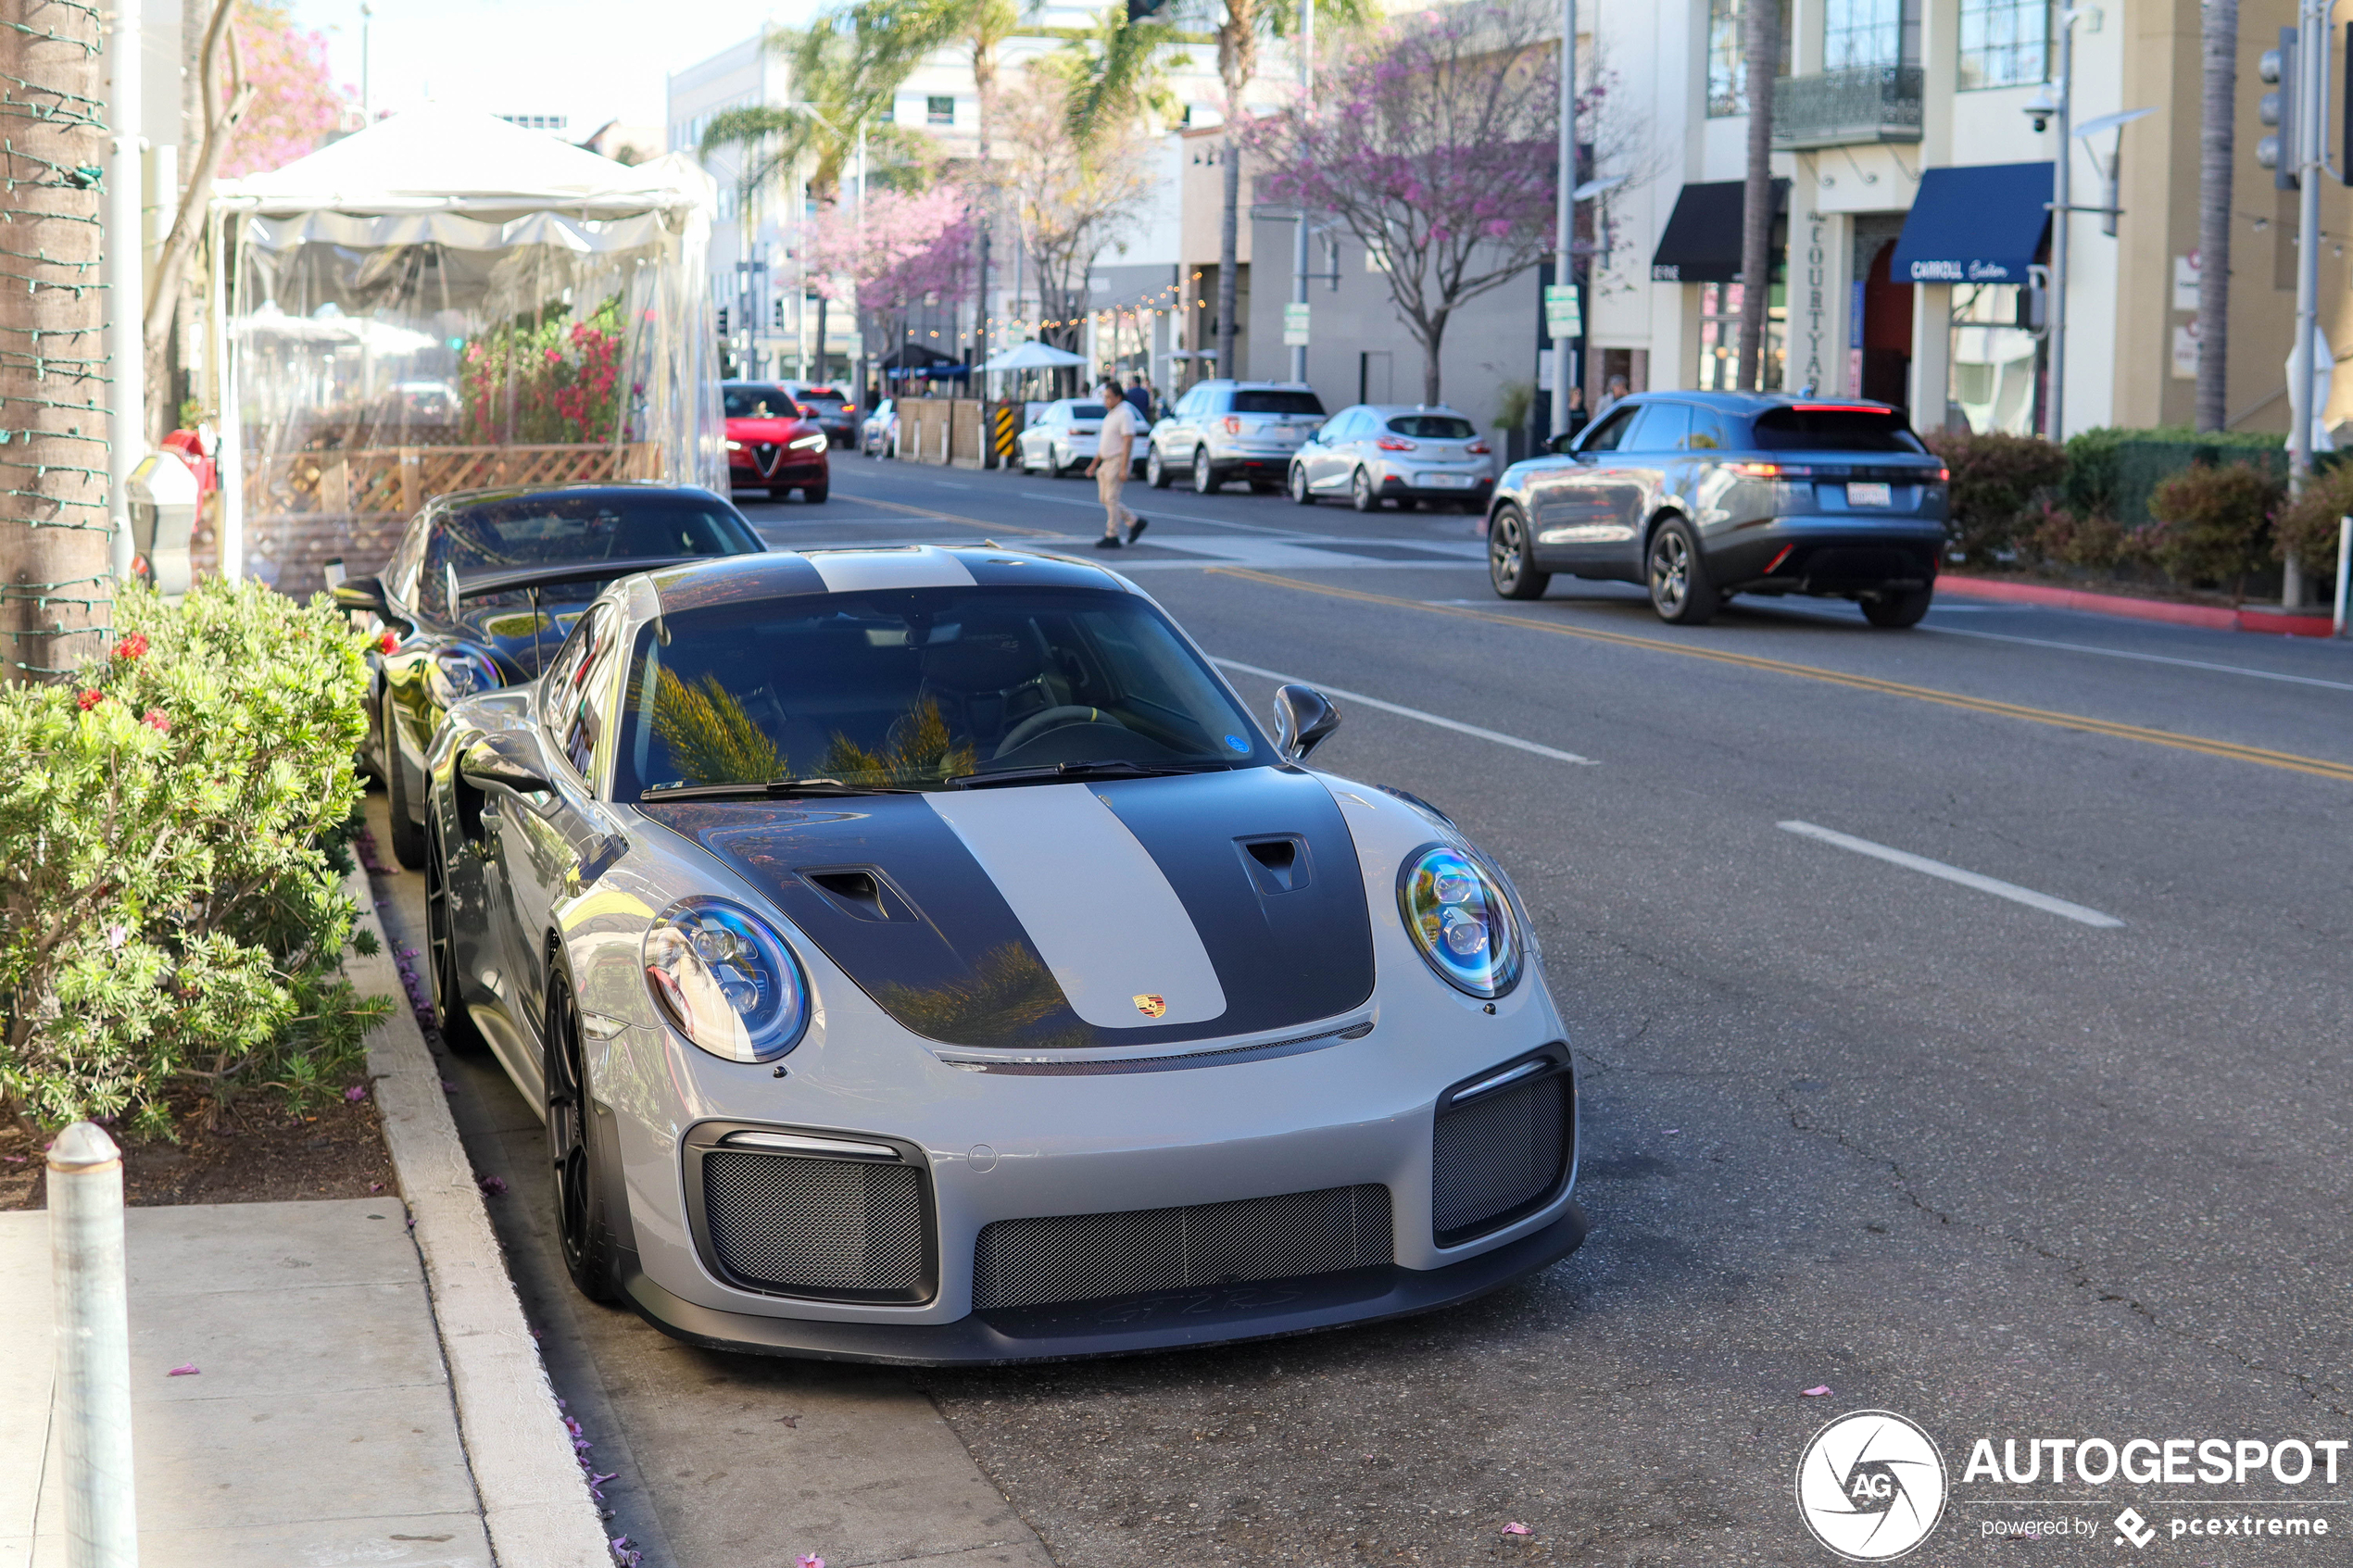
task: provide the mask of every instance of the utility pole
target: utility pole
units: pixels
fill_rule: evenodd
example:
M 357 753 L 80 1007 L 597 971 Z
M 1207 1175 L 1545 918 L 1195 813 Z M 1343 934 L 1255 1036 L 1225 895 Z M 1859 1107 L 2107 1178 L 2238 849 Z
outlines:
M 1315 0 L 1300 0 L 1299 54 L 1300 113 L 1304 118 L 1314 114 Z M 1303 202 L 1299 207 L 1295 227 L 1292 273 L 1292 302 L 1304 309 L 1308 303 L 1310 260 L 1310 223 L 1308 211 Z M 1307 344 L 1291 345 L 1290 355 L 1290 380 L 1303 384 L 1307 380 Z
M 2329 56 L 2334 36 L 2331 0 L 2301 0 L 2293 95 L 2294 147 L 2286 150 L 2296 171 L 2299 201 L 2296 336 L 2289 362 L 2289 389 L 2292 425 L 2288 440 L 2290 495 L 2300 495 L 2311 478 L 2311 432 L 2322 411 L 2311 405 L 2320 368 L 2315 362 L 2319 304 L 2320 191 L 2325 169 L 2325 130 L 2329 117 Z M 2299 605 L 2304 597 L 2301 561 L 2291 552 L 2284 562 L 2283 604 Z
M 361 40 L 360 91 L 363 125 L 372 123 L 370 61 L 370 25 L 372 15 L 371 7 L 363 1 L 359 7 Z
M 107 263 L 107 349 L 111 363 L 108 458 L 111 571 L 118 583 L 131 578 L 134 554 L 130 512 L 131 474 L 145 453 L 144 315 L 145 256 L 142 203 L 141 69 L 141 13 L 139 0 L 115 0 L 109 68 L 109 117 L 113 134 L 107 175 L 109 185 L 104 236 Z
M 2071 194 L 2072 131 L 2071 119 L 2073 27 L 2082 12 L 2068 7 L 2060 16 L 2060 60 L 2055 113 L 2057 148 L 2053 166 L 2052 281 L 2046 308 L 2048 350 L 2045 438 L 2057 445 L 2064 441 L 2064 397 Z
M 1576 30 L 1576 0 L 1562 0 L 1561 76 L 1559 96 L 1554 282 L 1557 286 L 1575 287 L 1573 257 L 1577 162 L 1575 125 L 1577 38 Z M 1569 426 L 1568 390 L 1571 383 L 1569 363 L 1575 339 L 1558 332 L 1552 339 L 1554 373 L 1550 402 L 1551 434 L 1556 438 L 1567 433 Z

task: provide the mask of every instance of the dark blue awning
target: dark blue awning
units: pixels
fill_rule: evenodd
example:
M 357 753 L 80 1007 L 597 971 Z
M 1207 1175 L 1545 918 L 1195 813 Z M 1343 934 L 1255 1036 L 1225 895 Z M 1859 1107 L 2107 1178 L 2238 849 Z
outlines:
M 1926 169 L 1891 260 L 1894 280 L 1919 283 L 1984 282 L 2021 284 L 2029 281 L 2027 270 L 2041 252 L 2049 227 L 2054 168 L 2048 161 L 2003 165 L 1937 168 Z

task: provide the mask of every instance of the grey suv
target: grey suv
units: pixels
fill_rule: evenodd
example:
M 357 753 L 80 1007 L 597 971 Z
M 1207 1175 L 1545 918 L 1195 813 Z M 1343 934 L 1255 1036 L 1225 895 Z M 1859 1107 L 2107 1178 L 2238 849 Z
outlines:
M 1507 599 L 1540 598 L 1554 572 L 1645 584 L 1658 614 L 1673 623 L 1702 623 L 1732 594 L 1837 596 L 1856 601 L 1873 626 L 1914 626 L 1928 610 L 1946 535 L 1947 470 L 1909 429 L 1902 410 L 1879 403 L 1807 399 L 1778 395 L 1673 392 L 1623 399 L 1567 444 L 1566 450 L 1514 465 L 1501 477 L 1489 513 L 1489 556 L 1493 587 Z
M 1281 489 L 1294 452 L 1324 421 L 1327 414 L 1314 391 L 1302 383 L 1244 382 L 1217 379 L 1202 382 L 1188 392 L 1150 433 L 1145 475 L 1153 488 L 1166 488 L 1176 473 L 1189 473 L 1195 490 L 1205 495 L 1238 478 L 1248 480 L 1254 491 L 1270 494 Z

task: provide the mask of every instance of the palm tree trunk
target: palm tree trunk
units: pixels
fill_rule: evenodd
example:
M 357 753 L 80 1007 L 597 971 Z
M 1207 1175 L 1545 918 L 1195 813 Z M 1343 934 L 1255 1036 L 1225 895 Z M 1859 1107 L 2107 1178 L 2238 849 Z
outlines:
M 1743 294 L 1739 331 L 1738 386 L 1745 390 L 1761 390 L 1771 261 L 1770 244 L 1774 213 L 1770 165 L 1774 82 L 1780 56 L 1778 0 L 1744 0 L 1743 18 L 1746 27 L 1746 94 L 1749 118 L 1743 205 L 1742 264 Z
M 1240 373 L 1236 362 L 1239 257 L 1239 150 L 1228 136 L 1222 146 L 1223 206 L 1221 220 L 1218 290 L 1218 324 L 1216 376 L 1233 378 Z
M 2199 229 L 2198 358 L 2195 420 L 2199 431 L 2222 430 L 2227 420 L 2228 303 L 2238 16 L 2238 0 L 2204 0 L 2202 26 L 2203 82 L 2199 182 Z

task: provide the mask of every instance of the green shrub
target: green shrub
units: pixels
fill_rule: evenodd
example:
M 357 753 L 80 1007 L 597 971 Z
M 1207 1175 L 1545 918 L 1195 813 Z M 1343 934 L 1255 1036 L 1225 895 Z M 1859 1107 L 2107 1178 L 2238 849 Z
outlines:
M 1949 506 L 1955 540 L 1971 565 L 1984 565 L 1999 551 L 2014 547 L 2035 493 L 2061 483 L 2068 458 L 2065 450 L 2038 437 L 1964 431 L 1941 433 L 1926 437 L 1926 444 L 1950 470 Z
M 361 795 L 352 756 L 366 728 L 361 645 L 322 596 L 305 607 L 255 583 L 207 582 L 175 607 L 133 586 L 115 605 L 122 638 L 108 659 L 72 684 L 0 689 L 0 1106 L 52 1125 L 84 1116 L 127 1116 L 146 1135 L 169 1132 L 171 1092 L 195 1085 L 221 1102 L 241 1090 L 274 1085 L 296 1102 L 335 1088 L 389 1002 L 359 998 L 338 972 L 357 912 L 341 889 L 342 836 Z
M 2111 519 L 2099 513 L 2082 517 L 2046 500 L 2038 501 L 2020 521 L 2019 546 L 2021 555 L 2046 564 L 2097 571 L 2114 568 L 2137 555 L 2136 538 Z
M 2195 431 L 2183 426 L 2133 431 L 2102 427 L 2080 433 L 2067 442 L 2067 471 L 2058 504 L 2078 517 L 2105 516 L 2113 519 L 2129 533 L 2140 530 L 2155 520 L 2151 500 L 2157 487 L 2167 479 L 2198 464 L 2245 463 L 2283 481 L 2287 471 L 2284 438 L 2278 434 Z
M 2289 553 L 2296 554 L 2304 570 L 2332 581 L 2335 572 L 2340 534 L 2339 519 L 2353 512 L 2353 462 L 2340 462 L 2314 474 L 2302 495 L 2283 508 L 2274 521 L 2273 551 L 2283 561 Z
M 2146 533 L 2145 547 L 2151 559 L 2179 583 L 2227 585 L 2242 593 L 2246 575 L 2260 568 L 2268 553 L 2271 521 L 2283 498 L 2283 485 L 2271 475 L 2243 462 L 2221 467 L 2201 462 L 2159 483 L 2151 493 L 2149 508 L 2155 521 Z

